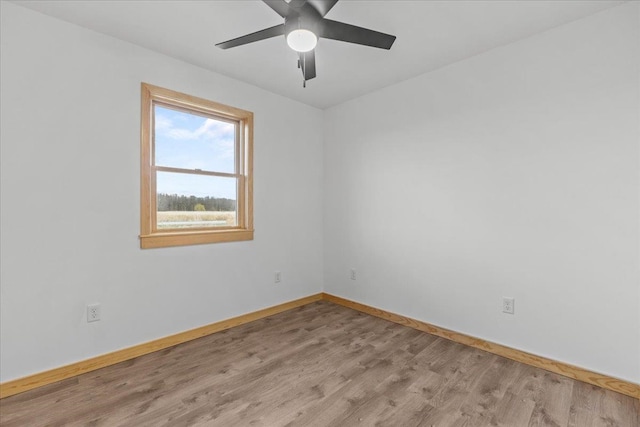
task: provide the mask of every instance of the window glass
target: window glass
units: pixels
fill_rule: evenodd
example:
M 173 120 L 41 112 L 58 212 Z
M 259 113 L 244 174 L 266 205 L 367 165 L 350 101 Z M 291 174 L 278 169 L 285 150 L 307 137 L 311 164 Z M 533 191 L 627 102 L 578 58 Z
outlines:
M 227 227 L 233 227 L 237 225 L 237 178 L 163 172 L 157 172 L 157 229 L 178 228 Z
M 154 104 L 154 113 L 155 164 L 161 166 L 222 172 L 235 173 L 235 151 L 236 125 L 233 123 L 206 117 L 192 113 L 188 113 L 168 108 L 161 105 Z

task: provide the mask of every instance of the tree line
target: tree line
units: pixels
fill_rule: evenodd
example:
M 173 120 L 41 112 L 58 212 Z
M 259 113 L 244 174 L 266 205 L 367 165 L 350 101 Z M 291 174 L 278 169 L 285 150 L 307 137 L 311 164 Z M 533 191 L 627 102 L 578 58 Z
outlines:
M 231 199 L 210 197 L 201 197 L 172 194 L 159 193 L 157 196 L 157 207 L 158 211 L 236 211 L 236 201 Z

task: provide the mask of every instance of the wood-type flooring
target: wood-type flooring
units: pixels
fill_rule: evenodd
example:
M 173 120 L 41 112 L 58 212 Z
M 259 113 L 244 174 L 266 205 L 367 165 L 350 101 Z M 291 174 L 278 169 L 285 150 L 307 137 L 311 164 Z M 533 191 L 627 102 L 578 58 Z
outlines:
M 640 427 L 640 402 L 636 399 L 580 382 L 342 307 L 325 301 L 321 301 L 128 361 L 0 400 L 0 425 L 4 427 L 23 426 L 382 426 L 573 426 L 577 427 L 606 426 Z

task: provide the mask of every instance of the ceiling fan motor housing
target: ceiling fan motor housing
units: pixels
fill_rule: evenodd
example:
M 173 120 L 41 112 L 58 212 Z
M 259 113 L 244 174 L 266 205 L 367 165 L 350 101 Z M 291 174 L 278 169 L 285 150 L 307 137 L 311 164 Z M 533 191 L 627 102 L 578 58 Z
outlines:
M 290 32 L 300 29 L 304 29 L 313 32 L 318 38 L 319 34 L 319 28 L 318 24 L 321 18 L 319 15 L 317 17 L 306 15 L 301 15 L 289 16 L 285 18 L 285 36 L 289 35 Z

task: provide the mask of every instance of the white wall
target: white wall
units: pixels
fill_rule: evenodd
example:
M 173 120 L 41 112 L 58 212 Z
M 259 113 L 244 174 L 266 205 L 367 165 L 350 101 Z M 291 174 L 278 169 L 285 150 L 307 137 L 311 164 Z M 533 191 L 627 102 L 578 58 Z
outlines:
M 1 342 L 1 381 L 9 380 L 322 291 L 322 111 L 118 40 L 1 1 Z M 253 111 L 255 115 L 254 179 L 255 241 L 150 250 L 139 250 L 139 149 L 140 85 L 142 81 Z M 86 324 L 85 305 L 96 302 L 102 303 L 102 322 Z M 282 270 L 283 282 L 273 285 L 274 270 Z
M 486 339 L 640 383 L 639 170 L 639 78 L 640 44 L 638 3 L 632 2 L 452 65 L 325 111 L 324 184 L 325 291 Z M 501 296 L 516 297 L 515 316 L 501 313 Z M 349 268 L 357 268 L 357 281 L 349 281 Z

